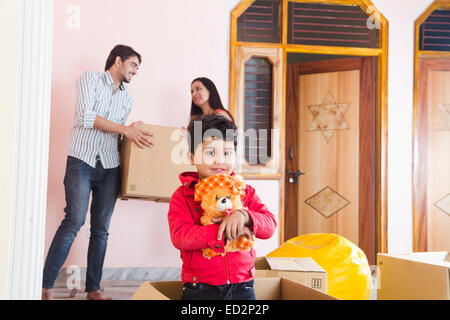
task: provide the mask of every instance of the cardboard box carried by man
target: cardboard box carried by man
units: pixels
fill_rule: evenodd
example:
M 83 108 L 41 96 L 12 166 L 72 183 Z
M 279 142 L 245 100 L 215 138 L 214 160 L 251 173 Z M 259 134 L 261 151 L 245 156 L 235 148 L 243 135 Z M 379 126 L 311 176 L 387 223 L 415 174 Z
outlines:
M 139 199 L 156 201 L 161 202 L 169 202 L 173 193 L 181 184 L 178 175 L 185 171 L 195 171 L 195 167 L 190 163 L 188 157 L 188 148 L 185 133 L 181 128 L 144 124 L 141 126 L 153 134 L 151 140 L 154 144 L 152 148 L 147 148 L 141 149 L 136 144 L 125 138 L 122 143 L 121 152 L 122 184 L 120 199 Z

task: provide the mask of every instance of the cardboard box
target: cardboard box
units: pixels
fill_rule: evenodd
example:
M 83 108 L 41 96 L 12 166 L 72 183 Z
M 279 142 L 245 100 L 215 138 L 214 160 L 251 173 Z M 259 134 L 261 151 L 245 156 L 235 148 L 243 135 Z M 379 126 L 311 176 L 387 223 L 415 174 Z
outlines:
M 256 300 L 337 300 L 334 298 L 295 282 L 281 277 L 272 277 L 270 278 L 255 278 L 255 292 Z M 164 282 L 145 282 L 139 287 L 133 296 L 131 300 L 177 300 L 181 299 L 182 289 L 183 285 L 181 281 L 168 281 Z
M 153 133 L 154 137 L 149 139 L 154 143 L 154 147 L 141 149 L 133 142 L 125 138 L 122 144 L 121 151 L 122 185 L 120 199 L 141 199 L 164 202 L 169 202 L 173 193 L 181 184 L 178 175 L 185 171 L 196 171 L 196 167 L 189 163 L 188 154 L 188 147 L 185 135 L 181 129 L 172 127 L 143 124 L 142 128 Z
M 255 277 L 282 277 L 296 282 L 325 294 L 327 294 L 327 278 L 326 271 L 322 268 L 311 258 L 292 258 L 264 257 L 257 257 L 255 260 L 255 268 L 256 270 Z
M 394 255 L 390 254 L 378 254 L 378 270 L 377 274 L 378 284 L 378 291 L 377 298 L 380 300 L 395 300 L 399 299 L 406 300 L 450 300 L 450 254 L 447 252 L 419 252 L 421 253 L 401 254 Z

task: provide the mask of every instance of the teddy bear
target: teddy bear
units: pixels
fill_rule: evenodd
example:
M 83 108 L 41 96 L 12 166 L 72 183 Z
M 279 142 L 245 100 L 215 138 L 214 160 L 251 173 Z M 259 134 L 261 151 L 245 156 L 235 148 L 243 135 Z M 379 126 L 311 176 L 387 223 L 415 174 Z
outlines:
M 201 202 L 201 206 L 204 212 L 201 218 L 202 225 L 206 225 L 215 224 L 211 219 L 224 217 L 232 213 L 234 210 L 243 209 L 242 200 L 245 194 L 244 190 L 245 186 L 241 176 L 237 175 L 231 176 L 223 174 L 216 174 L 199 181 L 195 188 L 195 201 Z M 212 248 L 207 248 L 202 250 L 204 258 L 209 259 L 216 255 L 220 255 L 224 256 L 227 252 L 240 251 L 248 251 L 254 246 L 254 241 L 243 235 L 234 240 L 227 241 L 224 249 L 224 253 L 216 253 Z

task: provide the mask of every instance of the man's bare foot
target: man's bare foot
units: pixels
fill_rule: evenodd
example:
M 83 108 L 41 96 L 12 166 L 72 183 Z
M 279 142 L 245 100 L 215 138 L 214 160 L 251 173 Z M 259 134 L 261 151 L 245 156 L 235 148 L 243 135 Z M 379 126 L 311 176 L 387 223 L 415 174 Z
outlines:
M 110 296 L 107 296 L 103 295 L 103 293 L 99 290 L 95 290 L 87 293 L 87 299 L 90 300 L 112 300 L 114 299 Z
M 42 288 L 42 292 L 41 299 L 44 300 L 52 300 L 53 295 L 52 294 L 52 289 Z

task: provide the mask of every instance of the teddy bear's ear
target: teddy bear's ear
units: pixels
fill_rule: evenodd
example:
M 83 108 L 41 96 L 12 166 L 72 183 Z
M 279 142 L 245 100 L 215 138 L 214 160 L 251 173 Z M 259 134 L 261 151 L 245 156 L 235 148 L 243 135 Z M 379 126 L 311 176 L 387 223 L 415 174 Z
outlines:
M 194 201 L 199 202 L 201 202 L 203 199 L 205 195 L 205 193 L 201 191 L 204 191 L 202 190 L 198 189 L 200 188 L 196 188 L 195 191 L 194 197 Z
M 231 177 L 233 181 L 234 185 L 240 189 L 243 189 L 245 187 L 245 183 L 243 177 L 241 175 L 237 174 L 235 174 L 235 175 Z

